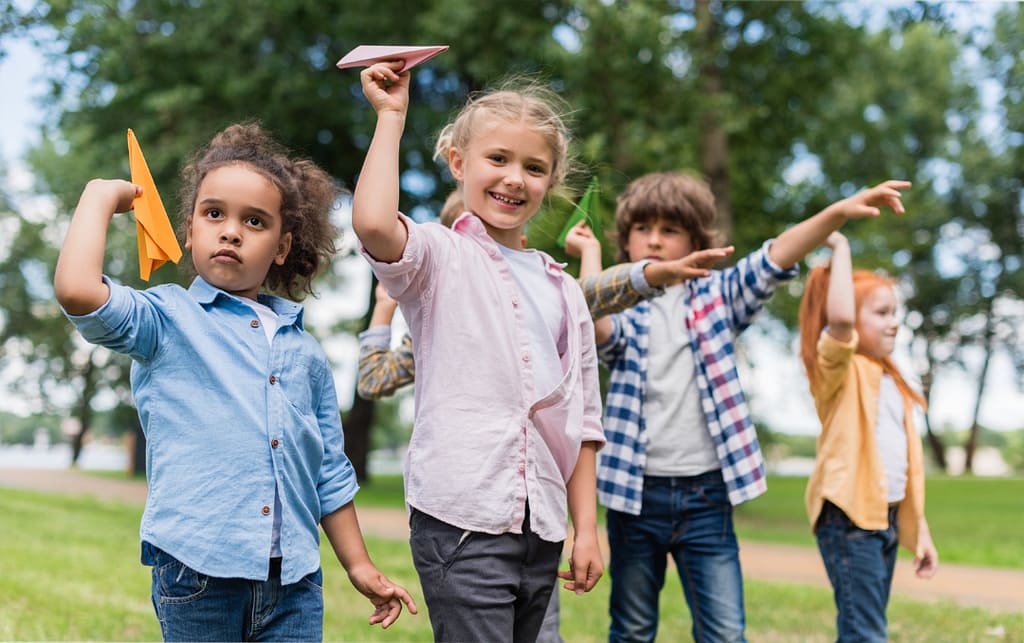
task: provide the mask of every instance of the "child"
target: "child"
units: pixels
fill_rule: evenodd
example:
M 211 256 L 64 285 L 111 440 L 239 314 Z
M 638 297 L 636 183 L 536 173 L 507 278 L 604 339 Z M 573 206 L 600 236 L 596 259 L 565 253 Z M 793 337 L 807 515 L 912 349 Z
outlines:
M 580 283 L 592 318 L 598 318 L 625 310 L 643 300 L 663 294 L 665 285 L 680 283 L 683 279 L 706 275 L 705 267 L 731 254 L 732 248 L 715 248 L 692 253 L 678 261 L 654 263 L 645 260 L 632 264 L 623 264 L 601 271 L 601 245 L 586 223 L 582 221 L 571 228 L 566 238 L 566 252 L 571 256 L 580 258 Z M 379 282 L 375 289 L 375 302 L 368 328 L 359 335 L 359 348 L 357 392 L 363 399 L 375 400 L 392 394 L 399 388 L 414 381 L 415 369 L 411 337 L 406 332 L 397 348 L 391 350 L 391 326 L 397 303 Z M 440 223 L 449 227 L 454 216 L 446 216 L 449 206 L 447 201 L 440 215 Z M 456 204 L 461 207 L 461 198 Z
M 400 304 L 412 334 L 417 372 L 416 415 L 405 468 L 406 501 L 410 508 L 411 548 L 437 640 L 532 641 L 536 639 L 553 586 L 565 529 L 566 504 L 576 532 L 568 571 L 559 574 L 578 595 L 590 590 L 604 571 L 596 533 L 595 453 L 603 442 L 593 328 L 580 288 L 547 254 L 520 248 L 523 229 L 549 192 L 562 184 L 567 162 L 567 133 L 547 94 L 534 87 L 475 96 L 439 137 L 436 153 L 447 161 L 468 210 L 449 229 L 436 224 L 417 224 L 398 213 L 399 145 L 407 110 L 410 76 L 399 61 L 372 65 L 360 72 L 364 92 L 377 114 L 377 126 L 353 196 L 353 225 L 374 272 Z
M 838 641 L 887 641 L 886 610 L 899 543 L 914 552 L 916 573 L 921 578 L 933 577 L 939 561 L 924 514 L 924 473 L 922 449 L 913 421 L 914 405 L 926 406 L 924 398 L 907 384 L 891 359 L 898 327 L 896 298 L 892 281 L 867 270 L 852 271 L 850 247 L 844 235 L 834 231 L 825 242 L 833 250 L 830 268 L 816 267 L 809 273 L 800 311 L 801 355 L 822 426 L 814 471 L 810 476 L 805 499 L 809 518 L 833 589 L 837 610 Z
M 182 197 L 183 233 L 197 276 L 188 290 L 170 284 L 139 291 L 112 282 L 102 272 L 106 233 L 113 213 L 128 211 L 143 189 L 124 180 L 91 180 L 83 191 L 59 256 L 54 282 L 56 299 L 87 340 L 132 356 L 132 391 L 147 438 L 148 497 L 141 525 L 142 563 L 152 566 L 152 599 L 165 640 L 321 639 L 323 607 L 318 525 L 322 527 L 354 586 L 375 605 L 369 622 L 387 627 L 400 615 L 402 603 L 417 612 L 410 595 L 377 571 L 366 552 L 352 499 L 358 488 L 344 446 L 331 368 L 320 346 L 302 327 L 302 307 L 293 301 L 260 293 L 262 286 L 291 297 L 311 290 L 311 280 L 334 254 L 334 231 L 327 218 L 337 191 L 328 175 L 311 162 L 292 159 L 256 125 L 248 124 L 225 128 L 184 168 Z
M 742 580 L 731 507 L 762 494 L 766 488 L 763 460 L 739 382 L 734 356 L 734 338 L 746 328 L 779 283 L 796 275 L 796 263 L 849 218 L 877 215 L 876 203 L 902 211 L 898 189 L 910 184 L 889 182 L 834 204 L 818 214 L 790 228 L 731 267 L 668 289 L 665 295 L 614 316 L 595 321 L 599 356 L 611 370 L 605 415 L 606 444 L 598 471 L 599 498 L 607 508 L 607 526 L 611 557 L 610 641 L 653 641 L 657 631 L 659 593 L 664 581 L 667 553 L 673 556 L 693 620 L 692 634 L 696 641 L 738 641 L 744 638 L 745 619 Z M 654 173 L 633 181 L 618 199 L 616 217 L 620 260 L 674 260 L 713 245 L 714 198 L 705 182 L 681 173 Z

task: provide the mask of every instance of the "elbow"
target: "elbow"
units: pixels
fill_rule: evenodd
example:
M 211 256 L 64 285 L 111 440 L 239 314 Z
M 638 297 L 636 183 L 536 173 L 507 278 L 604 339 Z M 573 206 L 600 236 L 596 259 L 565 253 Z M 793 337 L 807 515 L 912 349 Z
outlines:
M 54 292 L 56 300 L 63 310 L 70 315 L 77 316 L 92 313 L 103 305 L 109 296 L 109 288 L 102 281 L 94 286 L 75 282 L 71 277 L 62 276 L 59 272 L 54 281 Z

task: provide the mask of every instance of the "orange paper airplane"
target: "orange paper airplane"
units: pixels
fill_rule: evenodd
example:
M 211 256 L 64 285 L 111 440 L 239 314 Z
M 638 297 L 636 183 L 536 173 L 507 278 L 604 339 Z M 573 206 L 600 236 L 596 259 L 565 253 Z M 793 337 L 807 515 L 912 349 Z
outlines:
M 176 263 L 181 259 L 182 253 L 149 169 L 133 131 L 129 128 L 127 132 L 130 169 L 132 182 L 144 188 L 142 194 L 135 198 L 133 205 L 137 227 L 140 274 L 141 279 L 148 281 L 152 272 L 169 260 Z

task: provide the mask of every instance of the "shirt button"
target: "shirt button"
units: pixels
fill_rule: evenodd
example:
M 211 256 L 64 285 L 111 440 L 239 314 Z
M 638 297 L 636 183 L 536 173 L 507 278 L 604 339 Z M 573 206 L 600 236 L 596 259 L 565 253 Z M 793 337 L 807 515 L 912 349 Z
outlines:
M 262 507 L 261 512 L 265 516 L 270 514 L 272 512 L 271 511 L 270 507 L 266 505 Z
M 529 363 L 530 359 L 530 355 L 527 353 L 523 353 L 521 358 L 523 362 Z
M 517 307 L 520 303 L 518 296 L 513 296 L 511 302 L 512 300 L 512 305 Z
M 251 320 L 250 325 L 253 328 L 258 328 L 259 326 L 259 320 L 255 319 Z
M 276 378 L 274 375 L 270 375 L 269 380 L 270 384 L 272 385 L 276 384 Z
M 526 472 L 525 471 L 525 463 L 520 463 L 518 469 L 520 473 Z
M 271 444 L 272 448 L 276 449 L 279 445 L 279 440 L 277 439 L 273 439 L 271 442 Z

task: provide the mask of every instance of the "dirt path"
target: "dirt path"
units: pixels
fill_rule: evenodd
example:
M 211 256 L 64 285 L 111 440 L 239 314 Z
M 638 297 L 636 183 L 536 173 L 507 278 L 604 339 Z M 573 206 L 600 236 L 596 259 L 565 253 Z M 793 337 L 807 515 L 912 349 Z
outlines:
M 1024 612 L 1024 571 L 997 569 L 942 563 L 937 576 L 925 582 L 915 577 L 910 562 L 900 559 L 897 564 L 892 594 L 922 601 L 950 600 L 959 605 L 1002 611 Z M 761 581 L 801 584 L 828 587 L 827 577 L 817 551 L 811 548 L 748 541 L 741 542 L 741 559 L 745 577 Z M 68 470 L 0 469 L 0 486 L 63 493 L 77 493 L 138 503 L 145 502 L 146 488 L 144 482 L 101 477 Z M 364 507 L 359 509 L 360 523 L 365 533 L 384 538 L 405 539 L 408 535 L 406 516 L 402 511 Z M 602 542 L 605 552 L 608 545 Z

